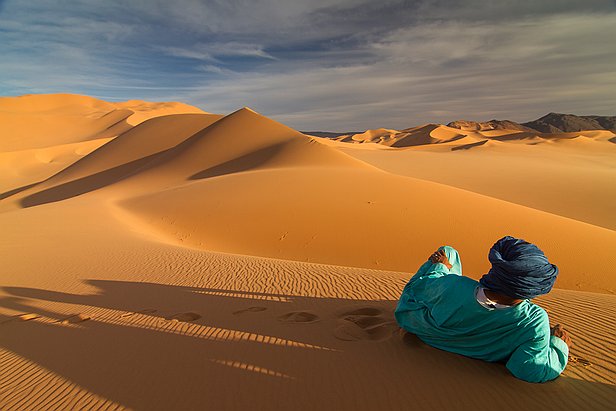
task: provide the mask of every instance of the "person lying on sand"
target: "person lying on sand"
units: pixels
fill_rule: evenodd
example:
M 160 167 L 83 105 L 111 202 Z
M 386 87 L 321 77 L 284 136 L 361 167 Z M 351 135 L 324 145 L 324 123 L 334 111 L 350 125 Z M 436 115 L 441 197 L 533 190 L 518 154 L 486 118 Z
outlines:
M 507 236 L 497 241 L 488 252 L 492 268 L 478 282 L 462 275 L 462 267 L 458 252 L 450 246 L 441 246 L 419 269 L 404 288 L 395 312 L 395 317 L 399 325 L 405 330 L 416 335 L 426 343 L 440 349 L 491 362 L 505 362 L 507 368 L 515 377 L 530 382 L 545 382 L 557 378 L 566 367 L 571 340 L 567 332 L 559 324 L 550 330 L 548 314 L 543 309 L 529 300 L 552 290 L 559 269 L 550 262 L 538 247 L 523 240 Z

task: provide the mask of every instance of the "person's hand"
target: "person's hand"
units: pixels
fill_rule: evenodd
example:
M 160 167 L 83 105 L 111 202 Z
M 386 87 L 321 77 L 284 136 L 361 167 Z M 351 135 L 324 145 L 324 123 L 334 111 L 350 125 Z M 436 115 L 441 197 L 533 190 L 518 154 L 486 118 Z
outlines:
M 443 264 L 449 269 L 453 268 L 452 267 L 443 249 L 434 252 L 428 259 L 432 264 L 441 263 Z
M 553 335 L 557 337 L 562 339 L 568 346 L 572 346 L 572 341 L 570 336 L 568 332 L 559 324 L 558 324 L 551 328 L 551 335 Z

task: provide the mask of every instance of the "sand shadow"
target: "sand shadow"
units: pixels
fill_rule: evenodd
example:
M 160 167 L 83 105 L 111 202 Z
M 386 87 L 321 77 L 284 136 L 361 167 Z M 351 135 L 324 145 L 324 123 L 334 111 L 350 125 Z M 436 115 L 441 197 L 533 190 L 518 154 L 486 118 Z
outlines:
M 209 178 L 223 175 L 236 173 L 249 170 L 260 166 L 266 163 L 277 155 L 287 143 L 285 142 L 262 148 L 239 157 L 201 171 L 189 177 L 193 180 Z
M 42 182 L 43 181 L 41 181 L 26 185 L 10 190 L 0 194 L 0 200 L 2 200 L 18 193 L 28 189 Z
M 462 145 L 454 147 L 451 148 L 451 151 L 464 150 L 468 150 L 472 148 L 481 146 L 487 143 L 489 141 L 487 140 L 488 139 L 472 143 Z
M 89 280 L 88 284 L 98 289 L 95 294 L 75 294 L 23 287 L 3 287 L 8 296 L 0 300 L 1 307 L 45 317 L 45 321 L 4 318 L 0 328 L 0 346 L 73 382 L 88 391 L 128 407 L 143 409 L 201 409 L 206 403 L 210 409 L 227 409 L 231 400 L 235 406 L 255 409 L 255 400 L 263 400 L 261 408 L 267 403 L 262 397 L 276 395 L 280 389 L 287 390 L 280 403 L 295 406 L 296 398 L 305 396 L 304 381 L 314 379 L 314 364 L 326 365 L 335 357 L 346 356 L 338 345 L 345 343 L 336 339 L 331 332 L 314 326 L 325 322 L 335 329 L 338 320 L 337 311 L 341 306 L 351 308 L 368 304 L 390 318 L 394 303 L 390 301 L 359 301 L 339 299 L 319 299 L 278 294 L 133 282 Z M 70 312 L 53 311 L 54 302 L 71 306 Z M 229 394 L 237 384 L 249 388 L 243 395 Z
M 135 174 L 159 160 L 176 147 L 172 148 L 102 171 L 45 189 L 27 196 L 20 200 L 20 205 L 26 208 L 65 200 L 103 188 L 123 180 Z M 263 165 L 278 154 L 285 144 L 281 143 L 263 148 L 192 175 L 189 179 L 201 179 L 244 171 Z M 19 188 L 3 194 L 6 198 L 13 195 L 37 184 Z
M 55 376 L 114 403 L 136 409 L 276 409 L 358 409 L 380 409 L 386 400 L 392 409 L 413 403 L 439 408 L 434 387 L 455 387 L 464 381 L 464 390 L 452 389 L 461 405 L 479 406 L 483 398 L 478 394 L 488 385 L 505 399 L 518 397 L 521 389 L 529 390 L 529 385 L 510 376 L 504 366 L 466 358 L 429 347 L 412 334 L 401 335 L 389 324 L 396 302 L 388 300 L 371 301 L 256 292 L 243 290 L 210 288 L 123 281 L 89 280 L 87 284 L 97 289 L 92 294 L 76 294 L 24 287 L 4 287 L 5 298 L 0 301 L 0 306 L 41 316 L 27 321 L 14 320 L 0 324 L 0 346 L 27 363 L 36 372 L 36 363 Z M 519 399 L 516 404 L 574 409 L 589 403 L 589 396 L 579 395 L 585 391 L 594 396 L 590 403 L 598 406 L 610 403 L 609 387 L 570 378 L 561 378 L 551 383 L 532 386 L 531 400 Z M 57 405 L 56 385 L 49 383 L 37 392 L 37 398 L 48 398 L 49 407 Z M 342 325 L 345 329 L 344 339 L 336 335 Z
M 64 200 L 88 193 L 115 183 L 124 179 L 134 174 L 146 165 L 163 155 L 168 150 L 165 150 L 106 170 L 51 187 L 29 195 L 20 200 L 20 204 L 26 208 L 35 206 Z

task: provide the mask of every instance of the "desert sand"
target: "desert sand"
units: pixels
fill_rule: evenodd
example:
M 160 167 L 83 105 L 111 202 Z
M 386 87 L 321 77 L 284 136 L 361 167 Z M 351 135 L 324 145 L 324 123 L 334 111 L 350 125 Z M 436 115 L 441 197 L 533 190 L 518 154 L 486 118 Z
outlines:
M 380 129 L 332 140 L 305 135 L 245 107 L 228 115 L 211 114 L 181 103 L 109 102 L 76 95 L 35 95 L 0 99 L 0 256 L 4 268 L 0 277 L 0 408 L 10 410 L 37 409 L 334 409 L 338 410 L 425 409 L 546 409 L 616 409 L 616 277 L 614 273 L 616 241 L 616 146 L 610 131 L 545 134 L 511 130 L 464 130 L 433 124 L 402 130 Z M 487 251 L 494 241 L 507 233 L 538 244 L 561 271 L 553 292 L 535 301 L 548 310 L 552 322 L 565 324 L 574 341 L 568 368 L 556 381 L 534 385 L 513 378 L 502 364 L 491 364 L 440 351 L 398 331 L 392 313 L 406 280 L 437 246 L 447 244 L 459 249 L 466 275 L 477 279 L 488 270 Z

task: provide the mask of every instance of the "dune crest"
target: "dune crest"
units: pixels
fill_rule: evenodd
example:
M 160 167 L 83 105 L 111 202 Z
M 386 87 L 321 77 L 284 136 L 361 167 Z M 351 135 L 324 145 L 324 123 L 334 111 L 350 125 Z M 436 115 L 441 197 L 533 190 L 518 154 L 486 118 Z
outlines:
M 0 181 L 0 192 L 5 195 L 13 190 L 43 181 L 67 167 L 89 153 L 146 120 L 157 117 L 177 114 L 190 113 L 219 117 L 206 113 L 199 109 L 182 103 L 152 103 L 134 100 L 117 103 L 111 103 L 87 96 L 68 94 L 49 94 L 47 95 L 28 95 L 17 97 L 0 97 L 0 169 L 5 171 Z M 164 133 L 168 134 L 171 130 L 167 129 Z
M 491 126 L 480 123 L 461 121 L 456 121 L 447 126 L 435 124 L 430 124 L 402 130 L 382 129 L 368 130 L 362 133 L 337 137 L 331 140 L 344 143 L 359 144 L 372 143 L 394 148 L 423 147 L 446 147 L 453 151 L 474 147 L 489 147 L 500 142 L 531 145 L 557 143 L 582 140 L 597 142 L 602 144 L 609 143 L 602 147 L 606 150 L 615 150 L 616 146 L 611 146 L 616 140 L 616 134 L 609 130 L 587 130 L 572 132 L 543 133 L 523 127 L 506 129 L 506 122 L 497 126 Z

